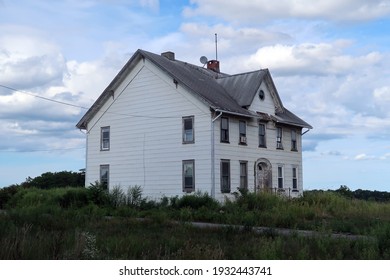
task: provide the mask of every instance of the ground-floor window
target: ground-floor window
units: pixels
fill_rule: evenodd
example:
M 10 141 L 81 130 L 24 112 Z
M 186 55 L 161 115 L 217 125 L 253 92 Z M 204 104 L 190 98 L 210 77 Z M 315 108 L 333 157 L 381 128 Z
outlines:
M 231 189 L 230 182 L 230 160 L 221 160 L 221 192 L 224 193 L 230 193 Z
M 183 170 L 182 168 L 183 180 L 183 191 L 186 192 L 191 192 L 195 191 L 195 161 L 193 160 L 183 160 L 182 164 Z
M 109 165 L 100 165 L 100 182 L 102 185 L 104 189 L 108 189 L 109 183 Z
M 298 186 L 297 168 L 295 167 L 293 167 L 292 170 L 292 184 L 293 190 L 297 190 Z
M 247 165 L 248 165 L 247 161 L 240 161 L 240 188 L 243 189 L 247 189 L 248 187 L 248 172 Z
M 283 166 L 278 166 L 278 188 L 282 189 L 284 186 L 283 171 Z

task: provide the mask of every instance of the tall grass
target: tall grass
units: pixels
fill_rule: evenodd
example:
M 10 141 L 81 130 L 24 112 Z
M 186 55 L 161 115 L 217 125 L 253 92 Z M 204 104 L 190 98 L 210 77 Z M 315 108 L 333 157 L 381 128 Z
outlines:
M 390 259 L 390 204 L 358 200 L 344 197 L 339 194 L 330 192 L 306 192 L 303 198 L 289 199 L 265 193 L 260 194 L 246 193 L 238 194 L 235 199 L 221 204 L 206 194 L 197 193 L 180 197 L 164 198 L 160 201 L 149 201 L 142 196 L 142 188 L 138 186 L 130 187 L 126 193 L 121 187 L 113 188 L 110 192 L 101 190 L 97 184 L 88 188 L 68 188 L 44 190 L 38 189 L 20 189 L 7 199 L 6 212 L 0 214 L 0 259 L 198 259 L 371 259 Z M 260 234 L 255 234 L 250 230 L 238 231 L 233 228 L 209 229 L 197 229 L 187 225 L 187 221 L 199 221 L 238 225 L 244 225 L 244 230 L 259 226 L 314 230 L 326 233 L 337 232 L 365 235 L 373 238 L 355 240 L 318 237 L 278 236 L 273 230 Z M 183 221 L 183 224 L 171 223 L 171 221 Z M 135 218 L 145 218 L 143 223 Z

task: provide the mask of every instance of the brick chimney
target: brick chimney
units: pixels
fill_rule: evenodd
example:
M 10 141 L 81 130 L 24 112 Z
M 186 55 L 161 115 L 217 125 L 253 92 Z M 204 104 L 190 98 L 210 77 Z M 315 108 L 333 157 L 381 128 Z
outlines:
M 168 58 L 170 60 L 174 61 L 175 59 L 175 53 L 171 51 L 169 51 L 161 53 L 161 56 Z
M 207 69 L 212 70 L 215 72 L 220 73 L 219 62 L 218 60 L 211 60 L 207 62 Z

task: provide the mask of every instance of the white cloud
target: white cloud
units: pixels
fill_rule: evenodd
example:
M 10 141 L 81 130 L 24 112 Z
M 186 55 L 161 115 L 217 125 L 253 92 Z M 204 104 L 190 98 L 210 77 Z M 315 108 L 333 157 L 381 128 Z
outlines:
M 386 0 L 373 0 L 369 1 L 363 0 L 346 0 L 342 1 L 336 0 L 316 0 L 318 1 L 304 0 L 295 1 L 285 0 L 275 1 L 271 3 L 266 0 L 251 0 L 231 1 L 217 0 L 213 1 L 205 0 L 191 0 L 192 6 L 186 8 L 183 12 L 185 16 L 190 17 L 203 15 L 204 16 L 211 16 L 235 22 L 256 23 L 264 22 L 266 20 L 293 18 L 311 19 L 316 18 L 329 19 L 346 21 L 347 20 L 360 21 L 383 17 L 390 14 L 390 3 Z
M 43 86 L 54 82 L 55 83 L 61 81 L 65 70 L 65 60 L 57 47 L 49 42 L 38 38 L 25 35 L 10 35 L 0 36 L 0 83 L 3 84 L 16 87 L 20 89 Z
M 297 75 L 301 74 L 310 75 L 345 75 L 348 73 L 359 71 L 365 67 L 374 65 L 381 62 L 382 56 L 377 52 L 371 52 L 367 54 L 359 56 L 354 56 L 343 53 L 344 46 L 347 46 L 346 41 L 336 41 L 332 43 L 305 43 L 293 45 L 284 45 L 278 44 L 259 48 L 255 54 L 251 55 L 246 66 L 248 69 L 258 67 L 271 69 L 275 72 L 286 75 Z

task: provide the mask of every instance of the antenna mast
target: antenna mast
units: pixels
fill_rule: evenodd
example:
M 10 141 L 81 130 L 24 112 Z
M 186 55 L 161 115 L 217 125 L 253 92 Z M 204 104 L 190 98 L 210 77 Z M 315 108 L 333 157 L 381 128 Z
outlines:
M 217 45 L 218 47 L 217 43 L 218 45 L 217 38 L 217 33 L 215 33 L 215 46 L 216 56 L 216 60 L 218 60 L 218 50 Z

